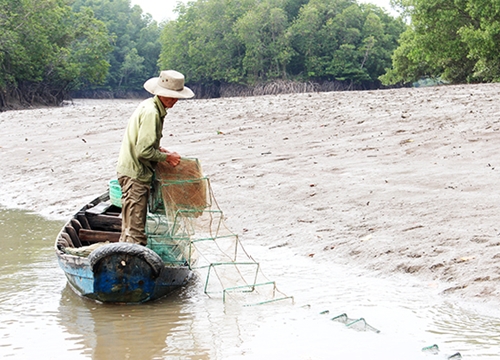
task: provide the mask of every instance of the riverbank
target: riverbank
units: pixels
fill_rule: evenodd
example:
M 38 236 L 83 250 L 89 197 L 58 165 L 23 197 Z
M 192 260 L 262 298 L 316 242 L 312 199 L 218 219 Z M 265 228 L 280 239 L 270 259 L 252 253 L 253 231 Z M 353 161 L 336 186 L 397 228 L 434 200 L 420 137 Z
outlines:
M 243 241 L 269 248 L 278 255 L 283 245 L 314 262 L 349 264 L 388 276 L 402 273 L 418 278 L 446 296 L 456 296 L 474 301 L 498 303 L 500 298 L 500 216 L 496 210 L 500 202 L 498 191 L 500 124 L 499 84 L 355 92 L 338 92 L 181 101 L 167 115 L 162 145 L 185 156 L 198 158 L 211 182 L 217 200 L 231 229 L 242 236 Z M 63 107 L 0 112 L 1 205 L 30 210 L 52 219 L 66 219 L 79 207 L 107 189 L 107 182 L 115 176 L 115 165 L 122 135 L 128 118 L 138 104 L 139 100 L 77 100 Z

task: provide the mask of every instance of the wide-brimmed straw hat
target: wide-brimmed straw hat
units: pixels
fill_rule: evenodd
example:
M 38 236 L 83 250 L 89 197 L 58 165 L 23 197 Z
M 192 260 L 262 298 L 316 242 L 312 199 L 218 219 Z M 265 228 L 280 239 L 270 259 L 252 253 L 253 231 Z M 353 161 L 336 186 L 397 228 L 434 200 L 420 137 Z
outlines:
M 151 78 L 144 83 L 144 88 L 152 94 L 166 97 L 175 98 L 190 98 L 194 96 L 193 91 L 184 85 L 184 75 L 174 70 L 165 70 L 160 72 L 160 76 Z

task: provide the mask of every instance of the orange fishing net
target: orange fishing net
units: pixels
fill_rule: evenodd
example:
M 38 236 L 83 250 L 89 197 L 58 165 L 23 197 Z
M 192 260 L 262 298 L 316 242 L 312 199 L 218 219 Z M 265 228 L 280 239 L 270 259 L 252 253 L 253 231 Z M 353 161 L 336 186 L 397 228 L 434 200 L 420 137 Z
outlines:
M 194 215 L 208 206 L 207 193 L 207 184 L 206 180 L 203 176 L 201 166 L 197 159 L 192 159 L 182 158 L 179 164 L 175 168 L 166 162 L 159 162 L 156 169 L 156 176 L 161 189 L 161 196 L 166 207 L 172 209 L 193 210 Z

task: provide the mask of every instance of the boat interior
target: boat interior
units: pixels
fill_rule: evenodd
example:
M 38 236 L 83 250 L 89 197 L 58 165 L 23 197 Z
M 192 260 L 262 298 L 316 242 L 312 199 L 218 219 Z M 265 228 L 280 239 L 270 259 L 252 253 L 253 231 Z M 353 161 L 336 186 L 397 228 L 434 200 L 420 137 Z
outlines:
M 63 228 L 58 237 L 57 246 L 60 251 L 66 248 L 78 248 L 92 245 L 97 243 L 118 242 L 121 234 L 121 209 L 107 201 L 90 203 L 80 210 Z

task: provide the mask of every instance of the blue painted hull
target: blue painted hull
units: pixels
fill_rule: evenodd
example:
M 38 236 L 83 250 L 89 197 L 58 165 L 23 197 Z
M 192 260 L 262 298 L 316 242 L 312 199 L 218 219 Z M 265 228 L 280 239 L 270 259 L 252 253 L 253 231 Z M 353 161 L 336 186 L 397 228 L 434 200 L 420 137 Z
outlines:
M 73 233 L 79 233 L 67 228 L 77 219 L 77 215 L 63 227 L 57 238 L 55 248 L 59 265 L 64 272 L 71 287 L 77 294 L 99 302 L 137 304 L 161 298 L 187 283 L 191 275 L 189 265 L 167 264 L 153 251 L 140 245 L 125 243 L 112 243 L 99 247 L 91 252 L 88 257 L 71 254 L 67 252 L 67 248 L 76 249 L 85 247 L 80 243 L 78 247 L 73 243 L 81 241 Z M 92 206 L 95 206 L 107 197 L 103 196 L 93 201 Z M 116 237 L 116 233 L 111 233 L 110 238 Z M 80 229 L 80 233 L 85 231 Z
M 98 273 L 94 273 L 87 259 L 75 256 L 65 254 L 61 254 L 58 258 L 59 265 L 64 272 L 71 287 L 77 294 L 101 302 L 124 303 L 141 303 L 161 298 L 187 283 L 190 277 L 191 273 L 188 267 L 168 267 L 164 266 L 158 277 L 152 276 L 151 270 L 146 266 L 136 266 L 131 273 L 125 273 L 121 271 L 116 271 L 111 267 L 100 268 Z

